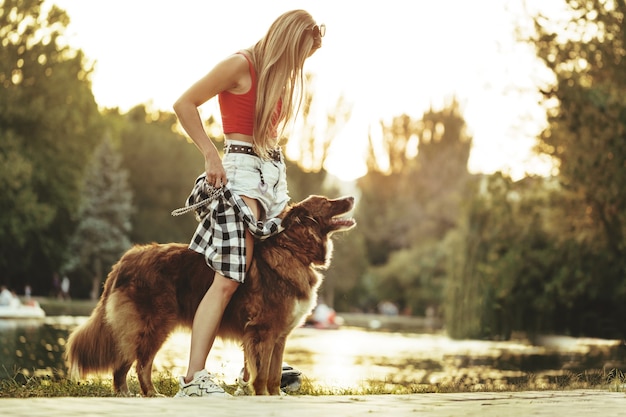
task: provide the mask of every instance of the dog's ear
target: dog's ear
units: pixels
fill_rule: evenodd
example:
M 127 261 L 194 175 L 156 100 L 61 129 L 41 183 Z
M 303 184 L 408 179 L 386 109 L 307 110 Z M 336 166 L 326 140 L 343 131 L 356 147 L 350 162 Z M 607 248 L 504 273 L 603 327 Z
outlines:
M 284 228 L 288 228 L 296 224 L 302 224 L 302 219 L 308 215 L 308 211 L 300 205 L 295 205 L 288 208 L 284 213 L 281 224 Z

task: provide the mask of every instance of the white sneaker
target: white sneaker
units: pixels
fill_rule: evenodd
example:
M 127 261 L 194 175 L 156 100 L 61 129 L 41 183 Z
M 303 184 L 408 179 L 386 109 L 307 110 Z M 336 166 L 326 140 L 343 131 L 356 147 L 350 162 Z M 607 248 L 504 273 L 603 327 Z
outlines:
M 202 370 L 194 373 L 193 381 L 185 384 L 183 376 L 179 377 L 179 382 L 180 388 L 174 397 L 198 397 L 205 396 L 226 397 L 230 397 L 230 394 L 226 393 L 222 387 L 213 380 L 214 376 L 205 370 Z

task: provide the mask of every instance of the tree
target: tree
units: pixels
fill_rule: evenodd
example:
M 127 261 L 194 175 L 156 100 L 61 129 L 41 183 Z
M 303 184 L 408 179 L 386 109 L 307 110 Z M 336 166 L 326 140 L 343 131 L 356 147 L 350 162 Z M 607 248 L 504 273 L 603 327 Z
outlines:
M 543 90 L 546 103 L 553 103 L 548 110 L 548 126 L 541 136 L 538 145 L 538 150 L 551 156 L 558 162 L 560 179 L 566 188 L 580 194 L 594 221 L 603 232 L 604 242 L 616 261 L 624 260 L 625 248 L 624 232 L 626 211 L 626 195 L 623 191 L 626 183 L 626 110 L 626 53 L 624 46 L 626 40 L 624 16 L 626 12 L 626 5 L 623 1 L 611 2 L 596 0 L 579 1 L 567 0 L 570 11 L 565 33 L 555 32 L 552 25 L 545 19 L 539 16 L 535 18 L 535 36 L 531 39 L 536 46 L 537 55 L 555 75 L 555 86 Z
M 422 120 L 417 127 L 418 145 L 418 153 L 414 164 L 410 168 L 406 189 L 413 202 L 408 204 L 410 212 L 423 214 L 419 227 L 413 228 L 410 237 L 411 241 L 422 241 L 426 239 L 441 241 L 450 230 L 456 227 L 462 203 L 467 196 L 467 183 L 470 179 L 467 167 L 473 139 L 468 133 L 458 100 L 454 99 L 441 111 L 430 110 L 424 114 Z
M 148 113 L 145 106 L 139 105 L 123 115 L 114 110 L 108 111 L 106 117 L 109 128 L 113 130 L 119 142 L 123 160 L 122 166 L 130 173 L 129 182 L 134 193 L 135 210 L 132 215 L 133 230 L 130 236 L 133 243 L 166 242 L 189 242 L 197 225 L 193 215 L 171 217 L 172 210 L 183 206 L 190 192 L 197 176 L 203 172 L 204 168 L 202 157 L 195 146 L 176 130 L 177 120 L 173 113 L 159 112 Z M 209 119 L 207 129 L 213 129 L 214 120 Z
M 416 152 L 416 144 L 411 144 L 411 138 L 417 137 L 417 122 L 407 115 L 402 115 L 394 118 L 389 126 L 381 122 L 382 134 L 381 149 L 379 152 L 373 138 L 370 133 L 367 161 L 368 173 L 357 180 L 357 184 L 362 193 L 357 213 L 359 218 L 368 218 L 368 228 L 359 229 L 359 233 L 363 233 L 367 257 L 372 265 L 382 265 L 387 262 L 390 255 L 393 251 L 407 248 L 410 244 L 407 240 L 407 227 L 416 213 L 407 217 L 407 202 L 412 200 L 413 192 L 409 195 L 405 188 L 411 182 L 406 180 L 409 170 L 410 161 L 409 154 Z
M 2 192 L 0 199 L 0 210 L 4 215 L 0 217 L 0 241 L 4 242 L 2 254 L 0 258 L 0 268 L 4 271 L 11 271 L 11 260 L 27 247 L 28 237 L 47 227 L 53 220 L 55 211 L 53 205 L 40 202 L 32 186 L 33 170 L 33 165 L 20 151 L 21 144 L 13 132 L 2 132 L 0 138 L 2 145 L 0 149 L 0 188 Z M 16 272 L 14 267 L 12 273 Z
M 551 217 L 549 210 L 554 195 L 559 190 L 552 187 L 549 179 L 531 177 L 515 182 L 500 173 L 482 177 L 473 184 L 475 191 L 465 205 L 464 215 L 457 230 L 451 238 L 449 248 L 449 274 L 446 289 L 446 318 L 448 334 L 455 338 L 487 338 L 508 339 L 513 330 L 526 331 L 532 334 L 553 329 L 555 313 L 564 311 L 559 308 L 564 299 L 559 300 L 558 293 L 553 284 L 553 276 L 557 262 L 556 237 L 561 230 L 548 227 Z
M 356 306 L 365 304 L 360 288 L 358 284 L 361 277 L 365 274 L 368 265 L 363 242 L 362 235 L 352 231 L 339 234 L 333 236 L 334 245 L 332 261 L 328 270 L 324 272 L 324 279 L 322 295 L 326 303 L 331 307 L 338 311 L 349 311 Z
M 375 145 L 371 144 L 368 162 L 369 172 L 357 182 L 362 192 L 359 216 L 370 219 L 370 226 L 365 230 L 368 255 L 374 265 L 384 264 L 391 252 L 408 248 L 417 242 L 442 239 L 446 232 L 455 226 L 459 203 L 464 197 L 464 186 L 469 176 L 467 169 L 471 140 L 465 130 L 465 122 L 456 101 L 452 101 L 448 107 L 440 111 L 430 110 L 424 113 L 421 120 L 414 120 L 406 115 L 396 117 L 388 127 L 383 124 L 383 152 L 374 152 Z
M 131 229 L 132 194 L 128 181 L 128 172 L 121 168 L 121 156 L 113 147 L 110 139 L 105 139 L 96 149 L 84 179 L 80 209 L 78 213 L 78 225 L 68 247 L 68 261 L 65 267 L 65 271 L 87 271 L 88 277 L 80 277 L 83 282 L 78 285 L 85 289 L 87 283 L 93 282 L 91 289 L 91 299 L 97 298 L 100 285 L 104 278 L 104 274 L 130 246 L 129 233 Z
M 62 45 L 59 41 L 68 22 L 67 14 L 53 5 L 46 15 L 42 13 L 42 0 L 4 0 L 0 14 L 0 156 L 3 162 L 0 172 L 2 219 L 0 223 L 0 264 L 5 282 L 13 287 L 30 283 L 36 293 L 44 293 L 49 288 L 52 274 L 62 264 L 66 245 L 73 231 L 72 215 L 78 209 L 80 179 L 91 151 L 101 136 L 100 116 L 92 93 L 89 79 L 90 69 L 85 67 L 83 53 Z
M 626 49 L 626 29 L 624 19 L 626 8 L 624 1 L 584 0 L 566 0 L 569 12 L 559 25 L 543 16 L 534 16 L 534 32 L 528 39 L 534 43 L 539 58 L 554 75 L 554 83 L 543 88 L 548 117 L 548 126 L 539 138 L 538 150 L 554 158 L 558 162 L 560 182 L 568 196 L 560 201 L 569 205 L 563 211 L 571 226 L 564 243 L 570 253 L 574 250 L 580 251 L 572 257 L 579 261 L 573 264 L 564 264 L 556 276 L 565 279 L 567 271 L 580 279 L 580 284 L 587 285 L 577 303 L 580 310 L 589 312 L 593 309 L 602 311 L 603 320 L 611 321 L 611 317 L 621 316 L 626 310 L 622 301 L 626 293 L 626 284 L 623 278 L 626 273 L 626 163 Z M 619 332 L 626 335 L 626 327 L 622 324 Z M 607 291 L 600 287 L 601 283 L 612 291 Z M 577 265 L 577 269 L 572 271 L 572 265 Z
M 370 266 L 365 276 L 367 286 L 370 292 L 396 302 L 399 306 L 420 314 L 428 307 L 437 307 L 442 301 L 442 289 L 447 275 L 445 242 L 447 234 L 457 227 L 461 202 L 468 196 L 466 185 L 470 177 L 467 171 L 467 163 L 472 140 L 465 130 L 465 123 L 457 101 L 453 100 L 447 107 L 439 111 L 431 109 L 424 113 L 421 120 L 414 120 L 405 114 L 395 118 L 389 126 L 383 125 L 383 152 L 374 152 L 374 144 L 370 145 L 369 172 L 358 183 L 362 193 L 357 212 L 358 219 L 367 219 L 367 227 L 357 229 L 358 233 L 362 234 Z
M 468 202 L 466 216 L 455 239 L 456 255 L 452 260 L 446 317 L 450 334 L 454 337 L 506 337 L 514 330 L 526 331 L 531 335 L 540 332 L 556 332 L 575 336 L 624 337 L 626 329 L 621 318 L 626 311 L 623 301 L 626 285 L 623 278 L 626 271 L 624 232 L 626 209 L 624 186 L 626 179 L 626 138 L 624 134 L 626 120 L 624 26 L 625 3 L 590 0 L 581 1 L 567 0 L 568 12 L 562 21 L 534 15 L 534 33 L 526 39 L 536 46 L 537 55 L 554 75 L 554 84 L 542 87 L 549 124 L 539 137 L 537 150 L 554 158 L 559 170 L 558 178 L 527 178 L 517 183 L 497 174 L 483 179 L 477 194 Z

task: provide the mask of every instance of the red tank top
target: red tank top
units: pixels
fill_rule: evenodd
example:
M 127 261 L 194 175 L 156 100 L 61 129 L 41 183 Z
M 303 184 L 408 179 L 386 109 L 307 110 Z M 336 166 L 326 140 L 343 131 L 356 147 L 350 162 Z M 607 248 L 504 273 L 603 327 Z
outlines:
M 255 112 L 257 85 L 257 79 L 256 72 L 251 61 L 245 53 L 237 52 L 247 59 L 249 66 L 249 70 L 251 77 L 251 86 L 247 93 L 239 94 L 234 94 L 228 91 L 223 91 L 218 94 L 223 130 L 223 134 L 234 133 L 238 133 L 251 136 L 253 135 L 254 127 Z M 274 112 L 274 119 L 276 125 L 278 121 L 277 118 L 280 113 L 283 101 L 279 101 L 277 107 Z M 273 131 L 274 135 L 276 134 L 275 128 Z
M 238 133 L 252 136 L 253 132 L 257 86 L 256 73 L 251 61 L 244 53 L 237 52 L 245 57 L 249 65 L 249 70 L 251 77 L 251 86 L 247 93 L 241 94 L 234 94 L 228 91 L 219 92 L 218 97 L 224 134 L 233 133 Z

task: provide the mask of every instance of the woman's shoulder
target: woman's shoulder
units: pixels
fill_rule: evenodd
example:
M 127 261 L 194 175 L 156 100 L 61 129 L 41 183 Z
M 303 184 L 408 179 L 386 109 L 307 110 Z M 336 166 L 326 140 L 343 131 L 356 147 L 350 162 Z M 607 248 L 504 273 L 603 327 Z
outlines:
M 247 68 L 250 61 L 248 56 L 242 51 L 238 51 L 228 56 L 221 61 L 219 65 L 224 65 L 233 68 Z
M 233 54 L 233 59 L 238 59 L 241 63 L 245 62 L 248 67 L 251 71 L 253 71 L 255 67 L 253 59 L 249 51 L 247 50 L 240 50 Z
M 246 58 L 237 52 L 228 56 L 221 61 L 214 67 L 213 72 L 214 74 L 223 76 L 233 80 L 238 84 L 240 84 L 243 77 L 249 77 L 250 69 L 249 70 L 250 65 Z

